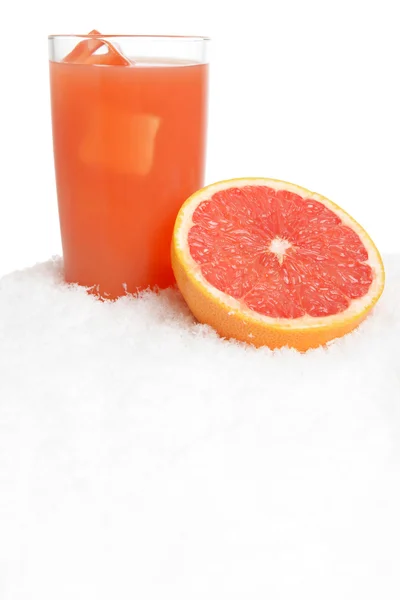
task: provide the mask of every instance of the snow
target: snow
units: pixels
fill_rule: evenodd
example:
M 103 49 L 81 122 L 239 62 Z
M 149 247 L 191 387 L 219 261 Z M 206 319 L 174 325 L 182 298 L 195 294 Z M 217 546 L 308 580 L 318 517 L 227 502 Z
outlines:
M 208 328 L 195 323 L 175 290 L 107 303 L 100 303 L 80 289 L 63 285 L 59 259 L 2 278 L 0 286 L 0 600 L 160 600 L 263 600 L 398 599 L 400 595 L 400 298 L 400 256 L 386 257 L 387 287 L 373 315 L 356 332 L 329 346 L 303 355 L 286 349 L 275 352 L 221 340 Z

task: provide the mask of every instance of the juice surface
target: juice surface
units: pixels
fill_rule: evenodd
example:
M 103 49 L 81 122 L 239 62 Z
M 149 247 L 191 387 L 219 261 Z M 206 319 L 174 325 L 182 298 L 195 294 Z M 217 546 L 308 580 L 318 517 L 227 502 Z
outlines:
M 171 61 L 136 59 L 133 66 L 107 66 L 50 62 L 50 70 L 55 168 L 66 281 L 94 287 L 102 296 L 112 298 L 152 286 L 166 287 L 174 282 L 170 261 L 170 246 L 174 221 L 181 204 L 204 183 L 207 79 L 207 65 Z

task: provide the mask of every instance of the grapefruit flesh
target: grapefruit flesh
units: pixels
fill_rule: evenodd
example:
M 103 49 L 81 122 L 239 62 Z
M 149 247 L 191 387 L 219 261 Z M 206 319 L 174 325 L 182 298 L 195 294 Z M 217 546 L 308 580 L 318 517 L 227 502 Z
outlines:
M 303 350 L 323 344 L 352 330 L 365 318 L 382 293 L 384 282 L 384 269 L 379 253 L 370 238 L 358 223 L 336 205 L 324 197 L 289 183 L 266 179 L 242 179 L 218 183 L 197 192 L 184 204 L 177 218 L 172 245 L 172 260 L 176 278 L 182 293 L 197 319 L 212 326 L 223 336 L 274 348 L 288 345 Z

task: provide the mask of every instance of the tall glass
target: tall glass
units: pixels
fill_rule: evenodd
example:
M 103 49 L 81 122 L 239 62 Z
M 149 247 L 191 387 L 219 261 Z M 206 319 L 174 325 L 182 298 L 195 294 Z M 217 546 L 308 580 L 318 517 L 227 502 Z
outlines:
M 49 36 L 50 74 L 54 154 L 59 212 L 66 280 L 90 287 L 106 298 L 112 298 L 149 287 L 167 287 L 174 281 L 170 263 L 170 244 L 175 217 L 183 201 L 204 184 L 208 78 L 207 37 L 121 36 L 101 35 L 96 32 L 85 36 Z

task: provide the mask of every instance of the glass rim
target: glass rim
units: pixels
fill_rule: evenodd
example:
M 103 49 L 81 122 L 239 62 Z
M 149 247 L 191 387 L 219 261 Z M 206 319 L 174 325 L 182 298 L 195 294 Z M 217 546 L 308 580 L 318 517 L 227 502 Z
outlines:
M 51 34 L 47 36 L 49 40 L 66 39 L 90 39 L 94 37 L 102 39 L 120 38 L 141 39 L 149 39 L 171 41 L 177 41 L 181 40 L 187 42 L 206 42 L 211 40 L 211 37 L 199 36 L 173 35 L 129 34 Z

